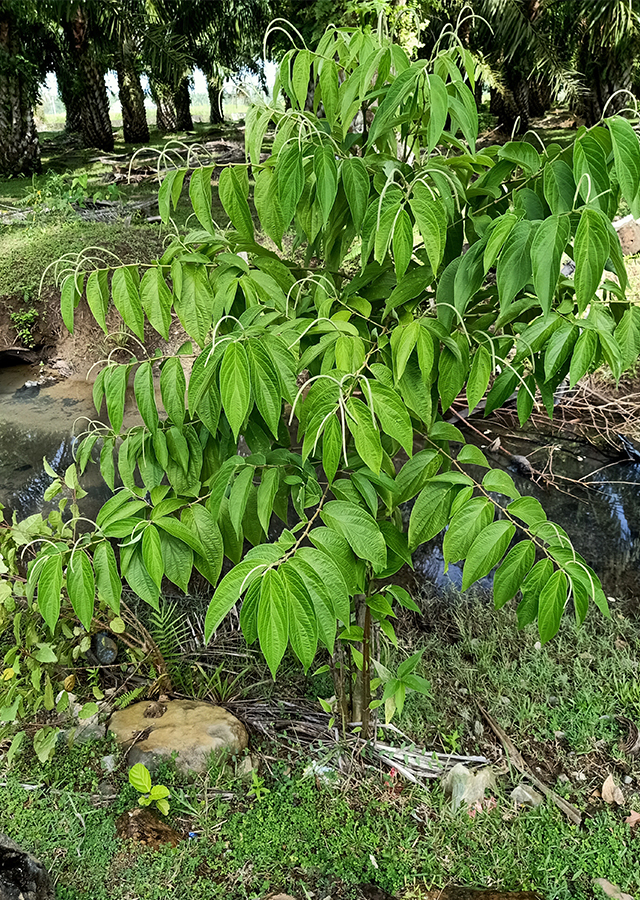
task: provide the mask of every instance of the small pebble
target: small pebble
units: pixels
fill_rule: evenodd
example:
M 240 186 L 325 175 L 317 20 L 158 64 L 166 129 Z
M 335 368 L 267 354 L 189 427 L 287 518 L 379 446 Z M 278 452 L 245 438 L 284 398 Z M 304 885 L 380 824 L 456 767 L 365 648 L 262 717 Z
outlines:
M 113 754 L 111 754 L 102 758 L 101 763 L 104 770 L 109 774 L 113 773 L 117 766 L 116 756 Z
M 633 778 L 630 776 L 628 775 L 624 777 L 624 783 L 627 785 L 629 785 L 633 783 Z
M 536 642 L 534 645 L 534 649 L 538 651 L 542 649 L 542 645 L 540 641 L 536 641 Z
M 576 776 L 575 776 L 577 780 L 583 782 L 587 780 L 587 776 L 582 772 L 576 773 Z
M 565 774 L 563 773 L 558 776 L 558 782 L 563 784 L 570 783 L 570 778 Z
M 560 741 L 565 739 L 566 735 L 563 731 L 554 731 L 554 736 L 556 740 Z
M 548 703 L 550 707 L 554 708 L 558 706 L 560 702 L 557 697 L 551 695 L 548 699 Z

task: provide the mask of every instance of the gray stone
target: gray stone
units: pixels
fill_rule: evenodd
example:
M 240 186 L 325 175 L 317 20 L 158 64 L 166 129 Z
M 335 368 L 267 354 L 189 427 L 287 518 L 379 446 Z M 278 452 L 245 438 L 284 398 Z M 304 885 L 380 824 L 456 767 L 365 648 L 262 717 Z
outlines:
M 593 883 L 603 891 L 606 896 L 612 898 L 612 900 L 634 900 L 633 896 L 627 893 L 623 892 L 620 888 L 604 878 L 596 878 Z
M 534 808 L 540 806 L 544 801 L 543 796 L 533 788 L 527 785 L 521 784 L 514 788 L 510 795 L 515 804 L 521 806 L 528 806 Z
M 0 900 L 54 900 L 54 889 L 52 881 L 47 871 L 39 861 L 6 836 L 0 833 Z
M 445 796 L 450 797 L 453 809 L 457 809 L 463 805 L 470 808 L 481 802 L 484 798 L 486 790 L 495 788 L 495 776 L 491 769 L 487 768 L 480 769 L 476 772 L 471 771 L 461 763 L 457 763 L 443 778 L 442 783 Z
M 201 701 L 181 700 L 169 700 L 166 704 L 166 709 L 161 716 L 152 718 L 145 716 L 150 704 L 146 701 L 141 701 L 113 714 L 109 723 L 109 730 L 113 732 L 119 745 L 128 751 L 127 760 L 129 766 L 141 762 L 152 771 L 160 761 L 170 759 L 176 753 L 176 766 L 181 773 L 205 774 L 212 753 L 221 757 L 240 753 L 248 746 L 248 736 L 245 728 L 239 720 L 222 708 Z
M 116 642 L 105 632 L 100 632 L 95 635 L 93 642 L 93 651 L 96 658 L 101 665 L 112 665 L 116 660 L 118 652 L 118 648 Z
M 115 754 L 111 754 L 102 758 L 101 763 L 103 768 L 107 774 L 111 774 L 116 770 L 117 766 L 117 760 Z

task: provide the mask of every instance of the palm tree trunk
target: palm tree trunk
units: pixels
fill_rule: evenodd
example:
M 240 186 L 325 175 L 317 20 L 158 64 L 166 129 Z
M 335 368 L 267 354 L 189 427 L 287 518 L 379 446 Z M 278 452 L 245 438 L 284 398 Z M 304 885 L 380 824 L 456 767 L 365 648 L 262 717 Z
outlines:
M 207 88 L 210 105 L 210 111 L 209 122 L 213 125 L 218 125 L 224 123 L 223 102 L 223 85 L 222 80 L 210 75 L 207 79 Z
M 177 126 L 177 131 L 194 131 L 194 126 L 190 109 L 190 100 L 189 87 L 190 77 L 185 75 L 181 80 L 174 94 L 174 100 L 176 112 Z
M 150 79 L 150 85 L 152 98 L 156 106 L 156 123 L 158 130 L 164 133 L 173 133 L 177 131 L 177 119 L 175 106 L 172 92 L 163 85 Z
M 74 84 L 74 78 L 61 64 L 56 70 L 56 75 L 60 97 L 65 107 L 66 116 L 65 127 L 65 131 L 69 134 L 80 134 L 82 131 L 82 99 Z
M 135 64 L 135 60 L 128 41 L 124 41 L 121 45 L 116 65 L 116 70 L 118 79 L 119 95 L 122 110 L 124 139 L 126 143 L 149 143 L 150 137 L 144 102 L 144 94 Z
M 30 174 L 40 170 L 40 151 L 38 137 L 33 114 L 33 90 L 20 66 L 21 44 L 19 35 L 7 11 L 0 10 L 0 171 L 7 175 Z
M 114 145 L 113 132 L 109 116 L 109 105 L 103 71 L 99 67 L 89 44 L 87 30 L 88 23 L 84 10 L 79 6 L 67 32 L 72 52 L 78 71 L 78 82 L 82 92 L 82 105 L 81 110 L 82 132 L 85 145 L 112 152 Z

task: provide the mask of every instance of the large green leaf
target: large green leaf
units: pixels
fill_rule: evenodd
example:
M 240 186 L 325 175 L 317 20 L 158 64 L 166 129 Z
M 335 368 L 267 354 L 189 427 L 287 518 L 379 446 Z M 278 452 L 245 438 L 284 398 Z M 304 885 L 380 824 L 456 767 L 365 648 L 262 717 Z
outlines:
M 409 547 L 412 551 L 419 545 L 428 541 L 442 531 L 448 523 L 451 506 L 456 490 L 449 484 L 441 482 L 431 482 L 421 491 L 411 512 L 408 533 Z M 411 462 L 415 462 L 420 454 L 416 454 Z
M 276 569 L 269 569 L 262 575 L 262 580 L 257 618 L 257 628 L 260 647 L 274 679 L 278 668 L 287 646 L 289 635 L 289 612 L 286 593 L 286 587 L 282 577 Z
M 171 309 L 173 300 L 172 295 L 163 277 L 161 267 L 151 266 L 145 273 L 140 284 L 140 295 L 142 307 L 151 325 L 163 338 L 168 339 L 171 322 Z
M 181 515 L 181 523 L 196 537 L 202 551 L 195 550 L 194 564 L 198 570 L 212 585 L 216 584 L 222 568 L 224 553 L 223 539 L 216 520 L 208 509 L 200 504 L 194 504 L 185 508 Z
M 515 525 L 505 520 L 499 520 L 488 525 L 475 539 L 469 550 L 463 571 L 462 590 L 466 590 L 471 584 L 487 575 L 500 560 L 506 551 L 515 532 Z
M 453 517 L 443 540 L 443 555 L 446 567 L 451 562 L 457 562 L 465 557 L 478 534 L 493 521 L 494 513 L 494 506 L 488 499 L 479 497 L 468 501 Z
M 357 233 L 361 229 L 368 203 L 370 186 L 368 173 L 364 161 L 357 157 L 350 157 L 343 161 L 341 167 L 341 175 L 345 193 Z
M 616 176 L 624 198 L 631 209 L 634 217 L 640 216 L 640 145 L 638 136 L 629 122 L 618 115 L 607 120 L 607 125 L 610 131 L 613 147 Z
M 222 170 L 219 180 L 219 192 L 220 200 L 234 227 L 242 237 L 252 241 L 254 231 L 252 218 L 248 203 L 249 184 L 246 169 L 235 166 L 229 166 Z
M 495 573 L 493 587 L 495 608 L 500 609 L 515 596 L 522 587 L 524 581 L 535 561 L 535 546 L 532 541 L 526 540 L 518 543 L 511 549 Z
M 125 266 L 115 269 L 112 278 L 112 291 L 113 301 L 124 322 L 140 340 L 144 340 L 144 318 L 137 279 L 137 268 L 133 266 Z
M 282 213 L 284 230 L 288 227 L 294 215 L 304 188 L 304 176 L 302 151 L 295 140 L 280 155 L 276 164 L 277 182 L 277 195 Z
M 138 409 L 146 426 L 153 434 L 157 430 L 159 421 L 155 400 L 155 392 L 152 367 L 150 361 L 145 361 L 137 369 L 134 380 L 134 392 Z
M 240 342 L 236 341 L 229 344 L 226 349 L 220 369 L 220 391 L 222 403 L 230 426 L 236 440 L 249 411 L 251 402 L 251 391 L 249 363 L 246 351 Z
M 594 209 L 589 208 L 582 211 L 574 242 L 574 256 L 576 267 L 574 278 L 578 310 L 582 313 L 593 299 L 596 292 L 600 285 L 603 271 L 609 255 L 609 236 L 606 222 L 602 214 Z
M 498 260 L 496 272 L 501 311 L 507 308 L 530 280 L 532 275 L 531 256 L 531 249 L 533 238 L 533 232 L 531 222 L 523 219 L 514 226 L 506 240 Z
M 207 232 L 213 234 L 214 227 L 211 215 L 211 207 L 212 199 L 211 182 L 214 166 L 208 166 L 195 169 L 191 176 L 189 187 L 189 194 L 193 208 L 200 223 Z
M 552 575 L 540 591 L 538 603 L 538 624 L 539 632 L 542 643 L 546 643 L 557 633 L 568 596 L 567 591 L 567 580 L 564 572 L 557 570 Z
M 90 631 L 93 617 L 95 594 L 95 583 L 92 565 L 86 553 L 81 550 L 76 550 L 72 553 L 67 570 L 67 590 L 75 613 L 86 630 Z
M 323 224 L 327 223 L 336 198 L 338 182 L 338 172 L 333 149 L 327 146 L 318 146 L 314 154 L 314 172 L 316 179 L 316 199 L 319 203 L 322 212 Z
M 531 245 L 531 260 L 534 288 L 545 315 L 549 313 L 559 276 L 562 257 L 569 239 L 571 230 L 570 221 L 567 216 L 552 216 L 543 221 L 537 230 Z
M 42 566 L 38 580 L 38 592 L 37 597 L 39 610 L 52 633 L 58 620 L 61 606 L 62 574 L 62 556 L 58 553 L 48 557 Z
M 332 528 L 346 539 L 356 556 L 371 562 L 375 570 L 382 570 L 386 564 L 387 554 L 385 541 L 375 521 L 370 514 L 361 508 L 349 502 L 336 500 L 325 504 L 321 511 L 321 516 L 326 525 Z
M 93 555 L 93 562 L 98 595 L 118 616 L 120 612 L 120 600 L 122 592 L 122 581 L 118 569 L 114 551 L 109 541 L 103 541 L 97 545 Z
M 318 624 L 314 608 L 305 581 L 294 565 L 288 561 L 279 571 L 284 583 L 288 608 L 289 636 L 291 647 L 307 672 L 313 661 L 317 650 L 318 634 Z

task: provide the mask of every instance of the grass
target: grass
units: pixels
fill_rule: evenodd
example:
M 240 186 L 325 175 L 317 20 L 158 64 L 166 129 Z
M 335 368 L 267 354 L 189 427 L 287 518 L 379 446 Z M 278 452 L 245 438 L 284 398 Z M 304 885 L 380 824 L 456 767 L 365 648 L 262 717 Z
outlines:
M 618 611 L 607 621 L 594 612 L 580 630 L 567 619 L 557 639 L 544 648 L 536 647 L 536 631 L 517 632 L 512 614 L 492 611 L 482 598 L 450 597 L 445 602 L 422 598 L 424 617 L 402 621 L 403 654 L 423 649 L 422 674 L 432 682 L 432 696 L 409 695 L 399 728 L 423 745 L 439 750 L 458 731 L 456 751 L 499 757 L 493 735 L 479 732 L 476 700 L 492 712 L 542 778 L 588 814 L 581 830 L 570 824 L 552 804 L 516 812 L 508 795 L 521 776 L 498 764 L 497 808 L 471 818 L 464 810 L 453 814 L 438 782 L 423 790 L 374 769 L 358 766 L 338 785 L 326 786 L 303 772 L 311 757 L 331 766 L 331 750 L 269 744 L 254 734 L 251 753 L 260 762 L 263 791 L 259 802 L 232 770 L 212 767 L 206 779 L 187 783 L 167 764 L 153 779 L 172 790 L 171 823 L 198 836 L 157 852 L 121 840 L 116 834 L 116 817 L 136 805 L 136 793 L 127 783 L 124 763 L 109 780 L 118 794 L 113 802 L 98 799 L 98 786 L 105 777 L 99 760 L 115 749 L 109 741 L 61 751 L 45 766 L 26 754 L 16 760 L 1 795 L 0 829 L 41 857 L 57 877 L 57 900 L 77 900 L 89 896 L 98 900 L 153 900 L 178 893 L 187 900 L 229 897 L 241 900 L 284 890 L 302 898 L 307 890 L 319 897 L 357 898 L 360 884 L 373 883 L 392 894 L 416 897 L 419 887 L 458 884 L 514 890 L 534 890 L 547 900 L 593 897 L 592 879 L 603 876 L 629 892 L 640 889 L 640 845 L 622 819 L 639 804 L 640 767 L 618 751 L 619 729 L 612 715 L 640 719 L 640 691 L 637 678 L 638 632 L 634 617 Z M 619 783 L 627 770 L 634 784 L 624 786 L 625 804 L 621 810 L 607 808 L 594 794 L 611 770 Z M 280 691 L 288 696 L 292 687 L 280 684 Z M 24 783 L 42 787 L 26 791 Z
M 235 792 L 234 801 L 211 801 L 205 813 L 187 824 L 195 837 L 158 852 L 134 846 L 116 836 L 115 818 L 136 803 L 134 791 L 121 781 L 118 797 L 111 805 L 93 805 L 98 773 L 90 785 L 86 773 L 96 771 L 99 755 L 109 748 L 73 748 L 63 767 L 76 785 L 65 784 L 58 773 L 54 785 L 28 791 L 19 785 L 18 774 L 10 778 L 3 792 L 0 829 L 39 855 L 57 879 L 57 900 L 74 900 L 88 896 L 101 900 L 159 900 L 179 890 L 185 900 L 225 897 L 251 898 L 282 889 L 304 897 L 304 888 L 321 896 L 356 898 L 358 885 L 374 883 L 389 893 L 415 892 L 418 886 L 442 886 L 452 883 L 513 890 L 538 890 L 545 898 L 587 898 L 593 896 L 591 883 L 594 877 L 605 877 L 631 892 L 639 887 L 640 843 L 630 839 L 629 830 L 612 811 L 602 810 L 580 830 L 567 824 L 558 811 L 548 806 L 515 814 L 504 793 L 499 794 L 496 809 L 472 819 L 465 812 L 451 813 L 438 785 L 428 793 L 409 789 L 398 798 L 376 777 L 337 789 L 323 786 L 281 760 L 267 781 L 271 791 L 259 802 L 250 799 L 246 787 L 228 779 L 218 784 Z M 46 779 L 45 771 L 24 774 Z

